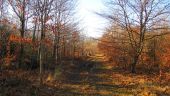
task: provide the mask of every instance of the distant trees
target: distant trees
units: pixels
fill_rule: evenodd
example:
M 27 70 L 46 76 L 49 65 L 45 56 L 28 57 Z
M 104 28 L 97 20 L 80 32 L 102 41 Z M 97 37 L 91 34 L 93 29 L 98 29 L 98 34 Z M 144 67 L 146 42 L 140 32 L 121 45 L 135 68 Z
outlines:
M 68 29 L 69 25 L 69 24 L 73 24 L 69 21 L 71 21 L 71 15 L 75 15 L 73 13 L 75 5 L 74 1 L 70 0 L 56 0 L 58 1 L 54 1 L 54 4 L 53 9 L 54 9 L 52 13 L 53 15 L 52 20 L 53 24 L 52 27 L 51 25 L 54 36 L 54 39 L 53 54 L 54 61 L 55 63 L 57 58 L 57 61 L 60 61 L 60 50 L 59 50 L 62 46 L 66 46 L 65 45 L 61 45 L 60 43 L 63 39 L 64 40 L 63 43 L 65 42 L 66 37 L 68 37 L 69 33 L 71 36 L 71 32 L 68 31 L 72 31 Z
M 99 50 L 107 57 L 109 61 L 112 61 L 114 65 L 113 66 L 118 67 L 124 70 L 131 69 L 131 64 L 133 55 L 133 51 L 130 45 L 127 37 L 127 33 L 122 29 L 120 29 L 120 27 L 113 26 L 109 28 L 111 29 L 107 29 L 107 32 L 103 34 L 103 36 L 99 39 L 98 46 Z M 155 38 L 149 39 L 145 41 L 145 45 L 143 46 L 143 50 L 139 58 L 138 64 L 137 67 L 136 65 L 137 69 L 143 69 L 148 72 L 154 72 L 168 71 L 168 70 L 166 69 L 170 67 L 169 58 L 169 50 L 170 46 L 169 45 L 170 43 L 166 41 L 170 40 L 169 39 L 169 34 L 164 35 L 162 34 L 158 36 L 154 35 L 158 33 L 147 33 L 146 37 L 147 36 L 152 35 L 152 36 L 156 36 Z M 163 31 L 169 32 L 168 29 L 166 30 Z M 142 70 L 138 70 L 140 71 Z
M 166 0 L 110 0 L 109 5 L 108 5 L 111 10 L 113 10 L 113 14 L 98 14 L 109 19 L 113 22 L 118 26 L 120 27 L 123 32 L 121 32 L 121 34 L 126 35 L 126 43 L 128 43 L 130 47 L 130 52 L 132 60 L 131 61 L 131 72 L 134 73 L 136 72 L 136 66 L 139 61 L 140 57 L 143 52 L 145 48 L 146 42 L 149 40 L 166 34 L 170 32 L 168 31 L 162 31 L 163 29 L 168 28 L 168 25 L 166 26 L 164 26 L 165 22 L 167 25 L 169 21 L 168 18 L 169 18 L 169 14 L 170 2 Z M 115 33 L 116 35 L 118 31 L 114 31 L 116 32 L 112 35 L 115 36 Z
M 106 57 L 108 57 L 108 61 L 109 60 L 114 62 L 114 65 L 121 67 L 125 69 L 128 67 L 128 63 L 130 63 L 131 55 L 131 50 L 128 40 L 126 33 L 123 29 L 120 29 L 122 28 L 118 26 L 113 24 L 113 25 L 109 27 L 101 38 L 100 40 L 99 38 L 98 46 L 100 51 L 103 52 Z

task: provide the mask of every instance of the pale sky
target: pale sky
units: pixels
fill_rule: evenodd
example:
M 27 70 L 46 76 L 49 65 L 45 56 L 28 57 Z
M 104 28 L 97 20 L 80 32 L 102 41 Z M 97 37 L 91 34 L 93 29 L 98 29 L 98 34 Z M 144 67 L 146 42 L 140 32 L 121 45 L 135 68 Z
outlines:
M 88 35 L 86 36 L 96 37 L 100 37 L 102 34 L 104 28 L 106 24 L 106 20 L 105 19 L 101 17 L 96 15 L 94 12 L 98 12 L 103 11 L 105 10 L 105 6 L 103 4 L 103 0 L 79 0 L 78 9 L 78 15 L 81 19 L 82 20 L 81 23 L 80 27 L 81 25 L 84 29 L 84 33 Z

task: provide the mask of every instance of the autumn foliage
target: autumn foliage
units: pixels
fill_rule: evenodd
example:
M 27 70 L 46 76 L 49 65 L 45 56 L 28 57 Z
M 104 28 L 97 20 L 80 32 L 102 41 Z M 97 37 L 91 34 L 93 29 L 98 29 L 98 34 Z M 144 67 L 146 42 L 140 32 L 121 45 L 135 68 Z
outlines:
M 108 30 L 100 39 L 98 43 L 99 50 L 109 59 L 107 60 L 113 62 L 113 65 L 126 70 L 130 68 L 130 65 L 133 59 L 131 59 L 132 57 L 133 50 L 130 46 L 130 44 L 127 37 L 126 32 L 122 33 L 120 30 L 116 30 L 116 28 L 114 29 Z M 170 48 L 170 44 L 168 41 L 170 40 L 169 35 L 169 34 L 165 35 L 164 35 L 153 38 L 146 41 L 144 46 L 143 51 L 139 59 L 138 64 L 138 69 L 145 69 L 145 71 L 147 71 L 151 73 L 154 72 L 158 72 L 161 70 L 168 71 L 168 68 L 170 68 L 170 62 L 169 64 L 170 56 L 170 52 L 169 54 Z M 150 35 L 149 33 L 148 36 Z M 136 32 L 135 30 L 134 32 Z

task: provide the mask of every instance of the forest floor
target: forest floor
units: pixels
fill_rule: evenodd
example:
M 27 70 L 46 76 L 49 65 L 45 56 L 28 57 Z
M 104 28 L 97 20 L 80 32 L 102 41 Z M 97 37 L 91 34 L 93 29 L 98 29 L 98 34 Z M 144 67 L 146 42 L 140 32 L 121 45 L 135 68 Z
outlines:
M 68 63 L 63 64 L 62 68 L 63 70 L 58 69 L 54 72 L 46 71 L 44 74 L 43 80 L 43 85 L 39 86 L 39 77 L 38 70 L 31 71 L 19 70 L 6 70 L 0 71 L 0 96 L 170 96 L 170 84 L 168 80 L 164 80 L 163 77 L 161 81 L 157 75 L 135 74 L 131 74 L 127 72 L 120 72 L 114 69 L 108 62 L 104 61 L 105 59 L 103 55 L 97 54 L 97 55 L 89 57 L 88 60 L 84 61 L 77 61 L 74 63 Z M 54 73 L 56 74 L 51 74 Z

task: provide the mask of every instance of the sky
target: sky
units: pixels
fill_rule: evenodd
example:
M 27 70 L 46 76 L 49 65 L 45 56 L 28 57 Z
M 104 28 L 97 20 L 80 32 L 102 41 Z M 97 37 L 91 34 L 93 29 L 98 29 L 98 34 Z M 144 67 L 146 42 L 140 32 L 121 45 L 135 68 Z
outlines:
M 99 12 L 106 11 L 105 9 L 107 8 L 104 6 L 104 2 L 102 1 L 108 1 L 106 0 L 78 0 L 77 12 L 77 16 L 80 21 L 80 25 L 79 25 L 83 31 L 84 34 L 90 37 L 101 37 L 103 32 L 106 25 L 107 20 L 95 14 L 94 12 Z
M 78 15 L 81 19 L 81 23 L 80 23 L 81 25 L 79 26 L 83 26 L 84 31 L 83 31 L 87 36 L 94 37 L 101 37 L 103 32 L 104 27 L 105 29 L 106 24 L 106 20 L 103 18 L 95 14 L 94 12 L 100 12 L 105 10 L 105 7 L 103 3 L 103 0 L 79 0 L 78 7 Z

